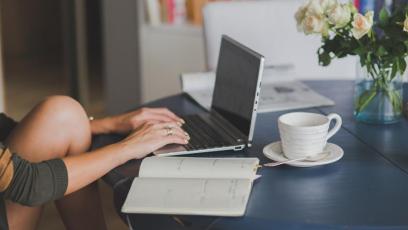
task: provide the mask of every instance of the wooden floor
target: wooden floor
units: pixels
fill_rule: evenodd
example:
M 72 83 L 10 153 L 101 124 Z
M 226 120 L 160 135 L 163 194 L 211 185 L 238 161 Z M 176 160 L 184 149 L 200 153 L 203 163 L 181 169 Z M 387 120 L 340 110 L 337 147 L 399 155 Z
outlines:
M 24 60 L 8 60 L 5 66 L 6 106 L 6 112 L 16 120 L 21 119 L 34 105 L 42 100 L 46 96 L 58 94 L 67 94 L 68 90 L 68 82 L 62 77 L 63 73 L 61 65 L 50 60 L 38 60 L 26 59 Z M 104 215 L 108 225 L 108 229 L 121 230 L 127 229 L 126 225 L 120 220 L 115 211 L 113 205 L 113 197 L 111 189 L 102 181 L 99 181 L 99 185 L 102 199 Z M 86 109 L 88 113 L 97 116 L 103 116 L 103 93 L 101 81 L 101 77 L 98 73 L 98 71 L 94 71 L 90 78 L 91 92 L 91 106 Z M 41 221 L 39 230 L 50 230 L 65 229 L 54 205 L 50 203 L 45 206 Z

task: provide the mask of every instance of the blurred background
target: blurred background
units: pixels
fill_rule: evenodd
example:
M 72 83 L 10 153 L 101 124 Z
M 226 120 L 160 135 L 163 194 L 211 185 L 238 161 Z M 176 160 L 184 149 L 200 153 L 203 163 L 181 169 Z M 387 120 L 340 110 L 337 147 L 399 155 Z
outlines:
M 104 89 L 104 82 L 102 72 L 102 66 L 101 1 L 97 0 L 78 1 L 30 0 L 4 0 L 0 2 L 1 42 L 3 65 L 3 79 L 2 92 L 4 92 L 5 110 L 14 119 L 19 120 L 36 104 L 41 101 L 44 97 L 57 94 L 70 95 L 81 101 L 88 113 L 97 116 L 105 116 Z M 127 229 L 116 213 L 113 206 L 113 196 L 112 191 L 104 182 L 100 182 L 104 212 L 109 229 Z M 42 217 L 39 230 L 55 229 L 65 229 L 54 205 L 50 203 L 46 207 Z M 76 57 L 81 54 L 85 59 Z M 138 105 L 135 101 L 134 106 Z
M 69 95 L 80 101 L 90 115 L 97 117 L 119 113 L 134 108 L 143 103 L 180 92 L 179 74 L 187 72 L 198 72 L 207 70 L 202 22 L 202 8 L 207 4 L 216 0 L 119 0 L 1 0 L 0 8 L 0 111 L 4 111 L 18 121 L 37 103 L 47 96 L 58 94 Z M 127 229 L 114 211 L 112 189 L 100 181 L 104 210 L 109 229 Z M 40 229 L 63 229 L 63 225 L 53 205 L 49 203 L 42 218 Z M 380 4 L 390 5 L 394 1 L 355 0 L 354 4 L 374 10 Z M 287 0 L 301 3 L 304 0 Z
M 100 117 L 118 113 L 137 107 L 141 103 L 180 92 L 179 74 L 183 72 L 196 72 L 205 70 L 202 29 L 201 8 L 211 0 L 176 0 L 178 8 L 170 9 L 164 0 L 123 0 L 119 1 L 109 0 L 1 0 L 0 6 L 0 109 L 18 121 L 39 102 L 49 95 L 69 95 L 80 101 L 90 116 Z M 112 191 L 102 180 L 100 184 L 104 211 L 109 229 L 128 229 L 115 212 Z M 43 230 L 64 228 L 59 216 L 53 204 L 48 204 L 42 217 L 39 229 Z M 160 23 L 154 22 L 150 11 L 152 2 L 156 2 L 165 12 L 179 11 L 177 18 L 171 18 L 169 14 L 160 16 Z M 190 4 L 190 16 L 187 15 L 187 4 Z
M 77 65 L 71 59 L 72 52 L 65 52 L 73 45 L 67 44 L 71 36 L 67 24 L 76 21 L 71 19 L 69 14 L 73 14 L 72 9 L 66 9 L 73 6 L 73 2 L 68 4 L 63 1 L 41 0 L 36 1 L 20 0 L 3 0 L 1 6 L 2 38 L 5 92 L 7 113 L 16 119 L 20 119 L 35 104 L 47 95 L 60 94 L 71 95 L 72 91 L 71 87 L 77 87 L 72 74 Z M 92 114 L 103 114 L 104 109 L 103 100 L 103 82 L 101 72 L 101 2 L 96 0 L 83 1 L 84 21 L 86 28 L 86 33 L 83 37 L 86 41 L 86 49 L 87 58 L 86 63 L 87 67 L 85 79 L 88 83 L 87 91 L 87 109 Z

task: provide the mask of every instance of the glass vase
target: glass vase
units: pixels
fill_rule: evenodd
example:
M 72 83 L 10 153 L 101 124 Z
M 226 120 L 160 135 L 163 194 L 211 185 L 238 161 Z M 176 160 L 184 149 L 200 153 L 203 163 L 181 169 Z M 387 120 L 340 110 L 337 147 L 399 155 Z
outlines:
M 385 69 L 377 68 L 376 70 L 369 72 L 366 67 L 362 67 L 358 62 L 357 67 L 357 76 L 355 84 L 354 103 L 354 116 L 357 121 L 373 124 L 389 124 L 398 122 L 402 116 L 403 103 L 402 99 L 403 93 L 403 84 L 401 75 L 397 73 L 392 79 L 392 68 Z

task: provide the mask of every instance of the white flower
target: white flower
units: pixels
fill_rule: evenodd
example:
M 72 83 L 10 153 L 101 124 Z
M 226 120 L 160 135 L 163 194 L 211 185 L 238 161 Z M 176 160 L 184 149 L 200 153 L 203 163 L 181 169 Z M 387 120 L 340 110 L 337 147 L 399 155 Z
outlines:
M 404 31 L 407 32 L 408 32 L 408 16 L 406 16 L 406 18 L 404 22 Z
M 333 8 L 338 4 L 337 0 L 310 0 L 307 5 L 308 12 L 312 14 L 321 15 L 328 13 L 326 12 Z
M 325 9 L 322 3 L 328 1 L 326 0 L 310 0 L 307 5 L 307 13 L 305 14 L 311 14 L 321 16 L 325 13 Z
M 351 2 L 347 4 L 350 11 L 353 16 L 355 14 L 358 13 L 358 9 L 355 7 L 354 3 Z
M 328 12 L 330 12 L 334 9 L 339 5 L 338 0 L 309 0 L 302 6 L 298 10 L 295 15 L 298 30 L 302 31 L 306 34 L 312 34 L 316 33 L 321 34 L 324 36 L 327 36 L 329 32 L 328 16 Z M 345 20 L 344 11 L 343 14 L 337 17 L 342 17 L 337 20 L 342 22 Z
M 309 34 L 318 33 L 323 35 L 324 36 L 328 35 L 328 24 L 324 18 L 322 16 L 318 15 L 310 14 L 312 15 L 306 15 L 306 16 L 303 21 L 302 26 L 302 28 L 305 34 Z
M 327 12 L 332 10 L 334 8 L 339 5 L 338 1 L 336 0 L 320 0 L 322 7 L 324 12 L 327 13 Z
M 306 5 L 302 5 L 304 6 L 301 6 L 295 14 L 295 17 L 297 24 L 298 31 L 302 31 L 302 24 L 306 15 L 307 10 L 307 6 Z
M 328 15 L 328 19 L 331 24 L 335 26 L 335 28 L 342 28 L 348 24 L 350 22 L 351 18 L 351 11 L 348 5 L 344 5 L 338 4 L 337 5 L 330 10 L 329 9 Z
M 363 37 L 365 35 L 371 30 L 373 23 L 373 11 L 369 11 L 364 15 L 363 15 L 359 13 L 354 15 L 354 19 L 352 23 L 353 27 L 352 32 L 353 36 L 357 39 L 359 39 Z

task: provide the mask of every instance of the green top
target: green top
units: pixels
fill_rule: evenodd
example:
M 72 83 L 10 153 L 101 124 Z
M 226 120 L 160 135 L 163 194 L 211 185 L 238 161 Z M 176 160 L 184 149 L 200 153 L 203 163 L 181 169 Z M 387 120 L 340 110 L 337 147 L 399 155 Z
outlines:
M 57 199 L 63 196 L 67 188 L 68 182 L 68 176 L 66 167 L 64 163 L 61 159 L 57 159 L 36 163 L 31 163 L 21 158 L 15 154 L 10 154 L 8 150 L 1 148 L 0 161 L 0 229 L 8 229 L 5 205 L 4 200 L 8 199 L 14 202 L 29 206 L 39 205 L 49 201 Z M 0 114 L 0 143 L 3 142 L 17 123 L 4 115 L 5 114 Z

